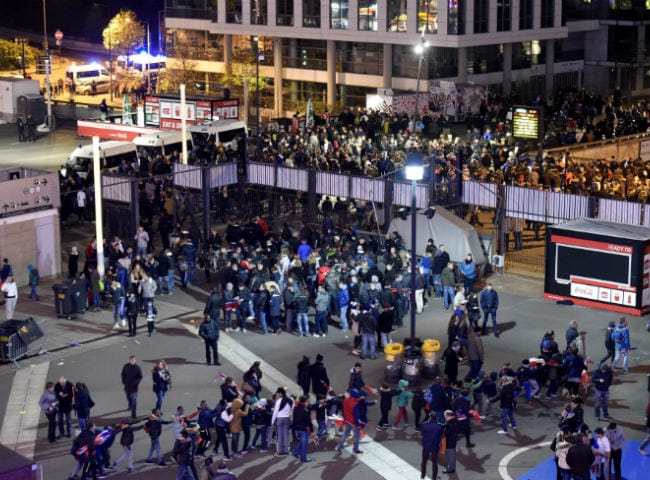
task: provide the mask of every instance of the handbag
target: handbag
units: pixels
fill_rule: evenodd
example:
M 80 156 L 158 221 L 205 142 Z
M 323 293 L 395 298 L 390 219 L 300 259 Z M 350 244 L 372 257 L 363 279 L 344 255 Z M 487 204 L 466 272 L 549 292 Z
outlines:
M 254 394 L 256 391 L 254 387 L 249 383 L 247 381 L 243 381 L 245 382 L 242 385 L 242 389 L 245 393 Z
M 439 454 L 446 454 L 447 439 L 445 435 L 443 435 L 440 442 L 439 447 Z

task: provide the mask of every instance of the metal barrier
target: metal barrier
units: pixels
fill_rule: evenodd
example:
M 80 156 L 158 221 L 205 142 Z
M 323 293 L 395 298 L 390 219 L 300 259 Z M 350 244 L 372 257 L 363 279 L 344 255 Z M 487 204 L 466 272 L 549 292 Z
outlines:
M 39 355 L 47 353 L 47 336 L 33 318 L 34 317 L 30 317 L 25 320 L 10 320 L 6 321 L 0 325 L 0 359 L 12 363 L 18 368 L 21 368 L 17 361 L 33 352 L 38 352 Z M 35 343 L 34 340 L 40 340 Z
M 599 199 L 598 204 L 598 219 L 612 222 L 636 225 L 642 225 L 642 214 L 644 210 L 641 204 L 622 200 L 606 199 Z

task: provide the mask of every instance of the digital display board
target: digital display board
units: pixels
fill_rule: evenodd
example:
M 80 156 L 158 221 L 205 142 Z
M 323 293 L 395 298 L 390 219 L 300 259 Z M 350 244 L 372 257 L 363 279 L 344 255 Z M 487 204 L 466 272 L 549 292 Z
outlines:
M 535 140 L 539 139 L 540 130 L 541 112 L 539 108 L 522 106 L 513 107 L 512 118 L 513 135 L 515 138 L 526 139 L 531 139 Z

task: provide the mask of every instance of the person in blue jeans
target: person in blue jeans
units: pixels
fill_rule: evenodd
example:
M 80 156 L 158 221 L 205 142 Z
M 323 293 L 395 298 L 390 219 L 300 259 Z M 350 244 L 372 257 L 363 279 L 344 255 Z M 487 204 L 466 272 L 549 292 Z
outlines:
M 612 370 L 616 368 L 621 357 L 623 357 L 623 373 L 628 373 L 629 363 L 630 339 L 629 330 L 627 326 L 627 321 L 626 317 L 622 317 L 619 322 L 616 328 L 612 333 L 612 339 L 615 345 L 615 356 L 611 366 Z
M 481 293 L 479 302 L 484 315 L 483 317 L 482 330 L 483 335 L 487 334 L 486 325 L 489 317 L 491 315 L 493 332 L 496 337 L 498 337 L 499 333 L 497 325 L 497 310 L 499 306 L 499 300 L 497 292 L 493 288 L 491 283 L 487 283 L 486 287 Z
M 515 387 L 512 378 L 505 376 L 502 379 L 502 385 L 496 396 L 490 398 L 490 404 L 499 401 L 500 403 L 501 419 L 501 429 L 496 433 L 503 434 L 508 434 L 508 420 L 513 430 L 516 430 L 516 421 L 514 415 L 514 408 L 513 408 L 515 396 Z
M 456 280 L 454 271 L 455 267 L 453 263 L 449 262 L 443 270 L 441 274 L 442 293 L 443 299 L 443 305 L 445 309 L 449 309 L 454 303 Z
M 197 252 L 197 248 L 192 242 L 191 238 L 187 238 L 183 247 L 181 251 L 181 255 L 185 256 L 187 263 L 187 268 L 184 273 L 182 280 L 182 286 L 186 287 L 189 282 L 190 284 L 193 280 L 194 269 L 196 261 Z
M 307 456 L 307 450 L 310 438 L 313 434 L 313 425 L 311 419 L 311 412 L 309 406 L 309 397 L 302 395 L 304 396 L 299 397 L 298 403 L 294 406 L 292 417 L 292 426 L 295 432 L 298 436 L 298 441 L 292 452 L 293 456 L 300 459 L 304 463 L 313 461 L 313 459 Z
M 359 449 L 360 435 L 363 425 L 360 419 L 359 410 L 359 402 L 360 392 L 355 388 L 351 388 L 343 403 L 343 417 L 345 424 L 344 432 L 335 448 L 336 455 L 340 455 L 345 444 L 351 432 L 353 436 L 353 453 L 357 455 L 364 453 Z
M 326 336 L 328 330 L 327 319 L 327 315 L 330 302 L 330 298 L 324 287 L 320 286 L 318 289 L 315 301 L 315 331 L 314 336 Z

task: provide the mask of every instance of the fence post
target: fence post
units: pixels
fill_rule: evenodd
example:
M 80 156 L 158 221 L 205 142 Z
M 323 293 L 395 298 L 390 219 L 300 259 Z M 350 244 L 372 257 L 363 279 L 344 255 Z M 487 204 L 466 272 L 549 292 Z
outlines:
M 204 238 L 206 242 L 210 235 L 210 228 L 211 220 L 210 216 L 211 208 L 211 166 L 202 166 L 202 183 L 203 205 L 203 222 Z
M 505 237 L 506 209 L 506 187 L 500 184 L 497 189 L 496 208 L 497 233 L 498 237 L 497 246 L 497 253 L 500 255 L 504 255 L 505 251 L 504 247 L 505 243 Z
M 596 208 L 598 199 L 595 197 L 591 196 L 589 197 L 588 198 L 588 214 L 589 218 L 596 218 L 597 213 Z
M 310 169 L 307 172 L 307 197 L 306 208 L 303 214 L 303 219 L 305 223 L 312 221 L 317 218 L 316 197 L 316 170 Z
M 130 180 L 131 196 L 131 210 L 130 208 L 131 216 L 131 230 L 130 235 L 133 235 L 137 227 L 140 223 L 139 206 L 139 186 L 137 177 Z M 153 224 L 149 227 L 153 229 Z
M 392 219 L 393 197 L 393 192 L 394 188 L 393 182 L 391 178 L 387 178 L 383 181 L 384 185 L 384 216 L 383 220 L 384 226 L 383 233 L 387 232 L 390 226 L 390 223 Z

